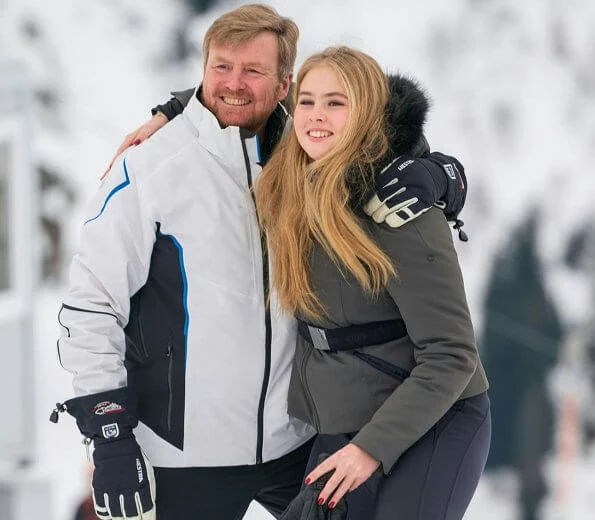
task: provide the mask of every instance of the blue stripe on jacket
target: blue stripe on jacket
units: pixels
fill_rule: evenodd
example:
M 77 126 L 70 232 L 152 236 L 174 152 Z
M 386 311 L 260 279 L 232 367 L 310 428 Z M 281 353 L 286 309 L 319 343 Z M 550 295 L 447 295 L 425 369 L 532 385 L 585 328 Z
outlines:
M 124 181 L 111 190 L 107 196 L 100 211 L 96 216 L 91 218 L 84 222 L 84 225 L 100 217 L 107 205 L 109 201 L 116 193 L 124 188 L 130 184 L 130 180 L 127 169 L 126 161 L 124 158 L 123 162 L 123 166 L 125 175 Z
M 185 316 L 184 328 L 185 346 L 184 344 L 185 361 L 187 357 L 187 345 L 189 322 L 188 299 L 188 284 L 184 261 L 183 247 L 177 239 L 173 235 L 161 234 L 162 236 L 170 239 L 178 250 L 180 270 L 181 271 L 183 286 L 183 304 Z

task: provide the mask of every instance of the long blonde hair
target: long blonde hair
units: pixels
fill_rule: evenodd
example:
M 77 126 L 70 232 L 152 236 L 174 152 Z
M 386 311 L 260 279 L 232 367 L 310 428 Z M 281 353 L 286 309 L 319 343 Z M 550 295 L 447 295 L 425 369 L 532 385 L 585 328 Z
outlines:
M 267 233 L 272 254 L 272 280 L 282 307 L 292 313 L 299 313 L 312 317 L 320 317 L 325 314 L 325 308 L 313 288 L 310 273 L 310 264 L 314 243 L 319 243 L 344 275 L 346 270 L 352 274 L 366 292 L 376 294 L 386 286 L 390 277 L 396 274 L 394 267 L 387 256 L 367 233 L 350 206 L 356 193 L 364 193 L 372 187 L 374 173 L 372 164 L 386 154 L 389 148 L 386 132 L 385 110 L 389 97 L 387 78 L 376 61 L 362 52 L 346 47 L 332 47 L 311 56 L 303 64 L 298 74 L 294 91 L 294 104 L 304 78 L 314 67 L 327 66 L 336 73 L 347 94 L 349 114 L 344 133 L 335 147 L 322 158 L 312 161 L 299 144 L 294 131 L 289 132 L 281 142 L 258 178 L 255 189 L 256 202 L 263 230 Z

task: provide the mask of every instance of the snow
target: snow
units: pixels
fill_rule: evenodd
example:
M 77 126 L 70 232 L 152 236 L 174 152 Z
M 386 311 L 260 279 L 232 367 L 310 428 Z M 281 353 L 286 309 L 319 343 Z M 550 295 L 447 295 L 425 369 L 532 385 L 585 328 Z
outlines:
M 426 131 L 433 148 L 455 154 L 465 165 L 471 188 L 463 216 L 471 242 L 457 245 L 477 331 L 481 329 L 483 293 L 496 255 L 530 211 L 538 210 L 540 257 L 550 295 L 567 326 L 578 326 L 594 319 L 595 289 L 593 262 L 572 271 L 562 261 L 572 233 L 594 221 L 595 177 L 592 172 L 595 156 L 595 3 L 588 0 L 499 0 L 453 0 L 449 2 L 385 0 L 363 2 L 352 0 L 277 0 L 270 3 L 301 26 L 298 64 L 310 53 L 330 44 L 350 44 L 374 55 L 387 70 L 412 74 L 426 87 L 434 102 Z M 188 87 L 200 80 L 201 54 L 195 50 L 182 67 L 171 63 L 177 29 L 186 27 L 188 48 L 199 49 L 204 31 L 215 17 L 238 4 L 223 0 L 202 18 L 191 18 L 180 2 L 153 0 L 149 8 L 142 0 L 80 1 L 0 0 L 0 59 L 26 60 L 36 84 L 54 92 L 57 111 L 37 103 L 32 153 L 65 174 L 79 195 L 79 204 L 65 218 L 67 252 L 76 246 L 83 202 L 89 198 L 123 136 L 147 119 L 149 107 L 168 98 L 168 91 Z M 54 502 L 49 520 L 67 520 L 86 485 L 84 450 L 72 421 L 64 416 L 56 427 L 46 420 L 55 402 L 71 396 L 70 376 L 58 366 L 55 345 L 58 329 L 56 318 L 63 287 L 45 286 L 36 298 L 35 361 L 38 458 L 33 470 L 51 481 Z M 595 452 L 584 449 L 581 458 L 569 468 L 574 485 L 571 498 L 562 506 L 552 497 L 543 518 L 588 519 L 595 504 Z M 483 479 L 466 518 L 515 520 L 516 483 L 514 475 L 503 473 Z M 554 481 L 557 460 L 553 457 L 544 465 Z M 255 506 L 245 518 L 256 520 L 267 516 Z

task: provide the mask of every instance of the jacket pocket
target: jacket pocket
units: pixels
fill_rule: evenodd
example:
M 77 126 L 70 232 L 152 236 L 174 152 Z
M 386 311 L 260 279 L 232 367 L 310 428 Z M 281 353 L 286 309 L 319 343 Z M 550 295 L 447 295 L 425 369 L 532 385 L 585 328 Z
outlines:
M 399 381 L 402 381 L 410 376 L 410 372 L 385 360 L 367 353 L 357 350 L 350 351 L 354 356 L 378 370 L 383 373 Z
M 183 450 L 184 432 L 185 380 L 184 376 L 185 368 L 183 345 L 171 338 L 156 344 L 149 341 L 148 346 L 150 352 L 149 361 L 140 365 L 127 362 L 129 384 L 135 387 L 138 398 L 138 415 L 140 420 L 155 433 L 166 441 L 178 448 Z
M 297 418 L 309 424 L 319 431 L 320 427 L 320 423 L 316 408 L 316 404 L 313 398 L 307 381 L 306 370 L 306 366 L 312 353 L 311 347 L 305 345 L 302 338 L 298 338 L 292 369 L 290 380 L 288 396 L 288 412 L 290 416 Z

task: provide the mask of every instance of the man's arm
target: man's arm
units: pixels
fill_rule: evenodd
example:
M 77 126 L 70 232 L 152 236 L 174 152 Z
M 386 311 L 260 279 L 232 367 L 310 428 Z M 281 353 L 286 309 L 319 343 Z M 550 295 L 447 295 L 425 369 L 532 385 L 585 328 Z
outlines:
M 436 207 L 407 225 L 396 230 L 380 224 L 374 235 L 378 243 L 397 264 L 398 278 L 389 283 L 387 290 L 395 302 L 405 323 L 409 339 L 412 343 L 415 365 L 410 374 L 386 400 L 352 441 L 374 458 L 382 462 L 384 472 L 388 473 L 402 454 L 429 430 L 460 397 L 476 370 L 479 361 L 474 332 L 464 288 L 463 278 L 451 235 L 444 219 Z
M 63 332 L 58 343 L 58 350 L 62 366 L 73 374 L 75 394 L 80 395 L 126 386 L 126 372 L 123 364 L 125 344 L 123 328 L 127 325 L 131 296 L 143 286 L 147 278 L 151 253 L 155 237 L 155 223 L 149 214 L 139 183 L 125 157 L 120 157 L 104 180 L 89 207 L 81 234 L 80 245 L 71 263 L 69 286 L 59 317 Z
M 436 151 L 419 157 L 415 157 L 404 155 L 397 158 L 387 166 L 376 176 L 375 183 L 376 193 L 363 208 L 378 223 L 385 222 L 393 228 L 397 228 L 421 215 L 434 206 L 440 207 L 444 212 L 448 220 L 455 221 L 455 226 L 459 231 L 460 238 L 465 241 L 466 237 L 460 229 L 462 222 L 457 218 L 465 203 L 467 192 L 467 182 L 463 165 L 455 158 Z
M 156 230 L 155 218 L 150 214 L 138 181 L 125 158 L 119 158 L 103 182 L 91 205 L 82 231 L 80 247 L 71 264 L 69 289 L 59 314 L 62 334 L 58 342 L 58 351 L 61 365 L 73 374 L 73 383 L 76 397 L 58 405 L 50 420 L 57 422 L 59 412 L 66 411 L 75 418 L 85 441 L 94 443 L 93 460 L 95 468 L 92 483 L 94 507 L 98 517 L 104 520 L 155 520 L 155 489 L 153 471 L 136 440 L 133 431 L 138 423 L 136 396 L 133 389 L 127 386 L 127 374 L 124 366 L 125 350 L 124 328 L 128 321 L 130 299 L 146 282 Z
M 431 152 L 419 157 L 403 155 L 394 160 L 377 175 L 375 182 L 375 195 L 364 205 L 364 211 L 378 223 L 385 222 L 390 226 L 396 228 L 416 218 L 435 205 L 442 209 L 448 221 L 453 221 L 462 241 L 467 241 L 467 235 L 460 229 L 464 223 L 457 218 L 465 204 L 467 192 L 467 181 L 463 165 L 456 158 L 437 152 Z M 139 144 L 182 112 L 196 89 L 188 89 L 183 91 L 172 92 L 172 98 L 164 104 L 151 108 L 152 118 L 126 137 L 117 152 L 116 157 L 130 146 Z

